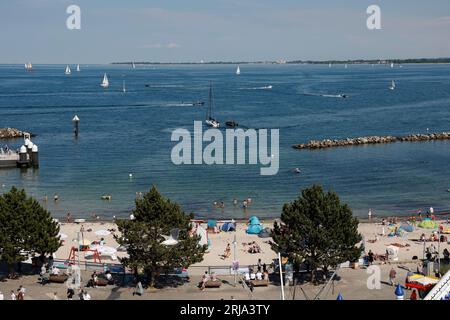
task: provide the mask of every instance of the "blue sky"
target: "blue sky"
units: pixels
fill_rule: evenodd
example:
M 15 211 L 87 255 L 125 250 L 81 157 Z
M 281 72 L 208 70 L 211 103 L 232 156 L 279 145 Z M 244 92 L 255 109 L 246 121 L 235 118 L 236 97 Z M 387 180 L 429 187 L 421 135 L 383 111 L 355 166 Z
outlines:
M 17 0 L 11 1 L 1 0 L 0 5 L 0 63 L 22 63 L 29 61 L 36 63 L 108 63 L 114 61 L 196 61 L 226 61 L 293 59 L 311 59 L 315 60 L 369 58 L 450 57 L 450 0 L 433 0 L 432 3 L 418 0 L 340 0 L 318 0 L 314 1 L 292 0 L 133 0 L 126 1 L 110 0 Z M 382 30 L 368 30 L 366 26 L 366 8 L 372 4 L 380 5 L 382 15 Z M 67 30 L 66 25 L 66 7 L 74 3 L 81 7 L 81 30 Z

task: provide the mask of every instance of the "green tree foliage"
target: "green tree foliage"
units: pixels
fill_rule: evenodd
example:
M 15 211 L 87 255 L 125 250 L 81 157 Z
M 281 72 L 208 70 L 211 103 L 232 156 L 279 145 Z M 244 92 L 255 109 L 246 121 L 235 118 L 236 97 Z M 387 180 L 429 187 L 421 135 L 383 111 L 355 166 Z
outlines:
M 57 236 L 59 232 L 59 227 L 57 223 L 53 221 L 50 213 L 46 210 L 34 199 L 26 196 L 25 190 L 19 190 L 14 187 L 9 192 L 0 196 L 0 259 L 11 265 L 16 262 L 24 261 L 31 256 L 54 253 L 61 245 L 59 238 Z
M 135 203 L 136 207 L 132 212 L 135 218 L 134 220 L 118 220 L 117 223 L 121 236 L 116 237 L 117 242 L 126 247 L 129 257 L 120 259 L 124 266 L 129 267 L 136 271 L 143 271 L 147 274 L 150 286 L 154 286 L 156 277 L 163 272 L 173 270 L 174 268 L 187 267 L 192 264 L 202 261 L 203 255 L 208 246 L 199 246 L 200 237 L 195 235 L 191 236 L 189 234 L 191 227 L 190 222 L 191 216 L 185 214 L 177 203 L 173 203 L 168 199 L 164 198 L 157 190 L 154 185 L 149 192 L 144 194 L 142 199 L 136 199 Z M 172 229 L 179 229 L 179 240 L 177 244 L 168 246 L 163 244 L 164 239 L 163 235 L 169 235 Z
M 281 215 L 281 223 L 274 224 L 272 249 L 288 256 L 292 262 L 299 264 L 305 263 L 311 267 L 313 279 L 315 271 L 320 267 L 326 274 L 329 269 L 347 261 L 354 261 L 360 257 L 361 247 L 357 246 L 361 239 L 358 229 L 358 220 L 352 216 L 352 212 L 347 204 L 341 204 L 340 200 L 336 193 L 330 191 L 325 194 L 321 186 L 315 185 L 309 188 L 304 189 L 299 197 L 291 203 L 285 204 Z

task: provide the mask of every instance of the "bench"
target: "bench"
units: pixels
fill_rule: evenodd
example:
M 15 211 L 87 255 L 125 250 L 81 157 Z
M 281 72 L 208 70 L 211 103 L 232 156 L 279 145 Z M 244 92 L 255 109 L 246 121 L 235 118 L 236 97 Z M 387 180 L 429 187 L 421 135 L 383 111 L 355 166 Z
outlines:
M 48 282 L 53 283 L 64 283 L 66 280 L 67 282 L 68 276 L 66 275 L 50 275 L 48 278 Z
M 269 280 L 250 280 L 250 284 L 254 287 L 268 286 L 269 284 Z
M 215 281 L 210 280 L 205 283 L 205 288 L 220 288 L 220 287 L 222 284 L 222 282 L 217 280 Z

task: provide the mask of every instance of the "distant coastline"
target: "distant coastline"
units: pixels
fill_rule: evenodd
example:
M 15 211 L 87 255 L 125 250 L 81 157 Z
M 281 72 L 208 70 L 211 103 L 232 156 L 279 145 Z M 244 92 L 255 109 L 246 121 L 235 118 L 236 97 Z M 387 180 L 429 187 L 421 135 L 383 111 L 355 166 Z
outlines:
M 216 61 L 194 62 L 154 62 L 146 61 L 112 62 L 113 65 L 126 65 L 134 63 L 137 65 L 217 65 L 224 64 L 222 65 L 251 64 L 328 64 L 372 64 L 385 65 L 393 63 L 396 64 L 446 64 L 450 63 L 450 58 L 412 58 L 408 59 L 365 59 L 343 60 L 297 60 L 287 61 L 283 60 L 271 61 L 272 60 L 265 61 Z

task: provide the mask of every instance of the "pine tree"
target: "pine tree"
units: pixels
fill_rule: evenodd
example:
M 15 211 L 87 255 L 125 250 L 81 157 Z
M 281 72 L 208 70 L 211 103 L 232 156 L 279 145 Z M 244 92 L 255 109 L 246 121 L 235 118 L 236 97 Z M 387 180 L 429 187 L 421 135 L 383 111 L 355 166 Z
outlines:
M 296 264 L 305 263 L 311 267 L 313 281 L 315 272 L 320 267 L 327 275 L 329 269 L 347 261 L 353 261 L 359 258 L 362 248 L 357 246 L 361 239 L 358 229 L 358 220 L 352 216 L 352 212 L 347 204 L 341 204 L 340 200 L 336 193 L 330 191 L 325 194 L 321 186 L 315 185 L 303 190 L 301 196 L 290 204 L 284 204 L 280 223 L 275 222 L 272 234 L 272 249 L 287 255 Z
M 192 217 L 184 213 L 178 204 L 172 203 L 169 199 L 163 198 L 154 185 L 149 192 L 144 194 L 142 199 L 136 199 L 135 204 L 135 208 L 132 212 L 135 218 L 134 220 L 118 220 L 117 223 L 121 236 L 116 238 L 117 242 L 127 248 L 128 257 L 120 260 L 124 266 L 132 268 L 135 272 L 142 271 L 148 276 L 150 286 L 154 286 L 156 277 L 163 272 L 182 267 L 186 268 L 192 264 L 202 261 L 204 253 L 207 247 L 198 245 L 200 238 L 195 235 L 188 235 L 191 228 L 190 220 Z M 161 235 L 169 235 L 172 229 L 179 229 L 179 242 L 175 245 L 168 246 L 161 243 L 165 240 Z
M 26 260 L 31 256 L 48 254 L 54 253 L 61 245 L 58 236 L 59 228 L 57 223 L 53 221 L 51 214 L 40 205 L 35 199 L 27 197 L 25 191 L 13 187 L 9 192 L 0 196 L 0 259 L 8 264 L 11 272 L 14 263 Z

